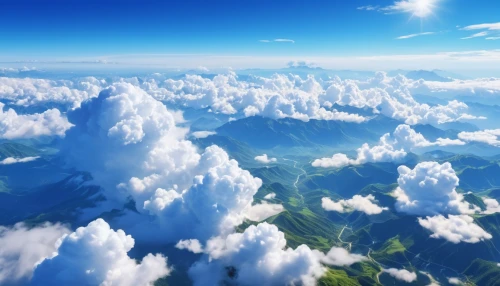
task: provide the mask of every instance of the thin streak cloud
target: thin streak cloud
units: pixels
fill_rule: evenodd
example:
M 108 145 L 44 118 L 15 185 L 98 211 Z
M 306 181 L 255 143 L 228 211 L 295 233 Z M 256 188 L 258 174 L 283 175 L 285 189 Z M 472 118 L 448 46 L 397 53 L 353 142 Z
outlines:
M 422 32 L 424 33 L 419 33 L 406 35 L 395 38 L 399 40 L 403 39 L 407 39 L 421 36 L 429 35 L 432 35 L 436 33 L 434 32 Z

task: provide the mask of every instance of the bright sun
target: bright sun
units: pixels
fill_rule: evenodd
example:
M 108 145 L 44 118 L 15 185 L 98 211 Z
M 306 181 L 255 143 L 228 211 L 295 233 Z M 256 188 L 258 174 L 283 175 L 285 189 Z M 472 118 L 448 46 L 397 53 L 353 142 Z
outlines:
M 413 13 L 413 16 L 424 18 L 432 14 L 434 7 L 435 9 L 435 4 L 436 0 L 414 0 L 410 2 L 408 2 L 412 5 L 411 9 Z

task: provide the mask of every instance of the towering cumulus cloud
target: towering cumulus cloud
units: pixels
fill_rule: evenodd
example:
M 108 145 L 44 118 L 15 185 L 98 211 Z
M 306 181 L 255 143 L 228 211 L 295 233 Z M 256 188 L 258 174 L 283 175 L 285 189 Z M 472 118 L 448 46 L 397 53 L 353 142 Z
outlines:
M 62 236 L 70 232 L 65 226 L 58 224 L 54 224 L 46 223 L 37 227 L 29 228 L 21 222 L 9 228 L 0 226 L 0 284 L 2 285 L 25 281 L 30 280 L 33 269 L 38 262 L 46 257 L 50 256 L 56 249 L 56 242 Z
M 327 80 L 318 80 L 311 76 L 303 79 L 295 75 L 276 74 L 269 78 L 254 76 L 241 80 L 233 73 L 218 75 L 211 79 L 206 78 L 196 75 L 188 75 L 184 78 L 177 80 L 169 79 L 161 82 L 151 78 L 140 85 L 149 93 L 161 100 L 195 108 L 209 107 L 215 111 L 227 114 L 234 114 L 242 110 L 245 116 L 259 115 L 272 118 L 279 118 L 290 117 L 302 120 L 316 119 L 361 122 L 368 119 L 364 117 L 335 110 L 333 105 L 348 106 L 371 109 L 376 113 L 400 120 L 410 125 L 419 124 L 437 124 L 461 120 L 480 119 L 467 113 L 468 106 L 460 101 L 451 101 L 446 105 L 431 106 L 418 103 L 412 96 L 410 91 L 416 83 L 402 76 L 388 77 L 384 72 L 380 72 L 367 81 L 343 80 L 337 77 Z
M 485 239 L 491 239 L 492 236 L 474 223 L 474 219 L 466 214 L 473 214 L 481 210 L 477 207 L 472 205 L 465 201 L 463 195 L 456 192 L 459 180 L 450 163 L 440 164 L 436 162 L 421 162 L 413 170 L 405 166 L 398 167 L 399 176 L 398 181 L 399 186 L 394 193 L 397 198 L 396 207 L 398 211 L 416 215 L 422 215 L 427 216 L 425 219 L 419 218 L 419 222 L 421 226 L 433 232 L 431 237 L 436 238 L 443 238 L 454 243 L 464 242 L 471 243 L 475 243 Z
M 313 161 L 312 166 L 317 167 L 330 168 L 328 167 L 340 168 L 349 165 L 357 165 L 369 162 L 399 162 L 403 160 L 409 151 L 419 148 L 434 146 L 463 145 L 466 143 L 458 139 L 439 138 L 434 142 L 428 141 L 422 134 L 418 133 L 408 125 L 403 124 L 398 126 L 392 134 L 388 133 L 381 137 L 378 145 L 371 147 L 366 143 L 357 149 L 357 159 L 349 159 L 346 154 L 339 153 L 335 154 L 330 158 L 323 158 Z
M 271 204 L 252 206 L 254 195 L 262 184 L 261 180 L 252 176 L 249 172 L 241 169 L 236 161 L 230 159 L 225 151 L 216 146 L 209 146 L 200 155 L 192 143 L 184 139 L 187 130 L 177 127 L 174 117 L 161 102 L 157 101 L 141 89 L 127 83 L 116 84 L 105 90 L 97 98 L 83 104 L 82 108 L 69 114 L 69 118 L 76 126 L 68 132 L 64 145 L 66 154 L 71 164 L 83 170 L 90 171 L 98 184 L 104 187 L 106 196 L 120 206 L 130 198 L 134 200 L 137 210 L 141 213 L 139 219 L 136 213 L 130 212 L 118 220 L 119 227 L 128 229 L 137 239 L 160 239 L 165 242 L 188 238 L 207 239 L 214 235 L 232 232 L 234 227 L 242 223 L 245 218 L 262 218 L 263 214 L 272 215 L 283 209 Z M 162 232 L 161 236 L 149 235 L 153 232 Z
M 134 247 L 134 239 L 121 230 L 113 231 L 104 220 L 99 219 L 92 222 L 86 227 L 81 227 L 71 234 L 63 236 L 58 242 L 57 250 L 52 256 L 42 261 L 35 269 L 32 281 L 32 285 L 143 285 L 153 285 L 154 281 L 169 274 L 171 270 L 167 267 L 166 258 L 159 254 L 155 255 L 149 254 L 138 263 L 126 254 Z

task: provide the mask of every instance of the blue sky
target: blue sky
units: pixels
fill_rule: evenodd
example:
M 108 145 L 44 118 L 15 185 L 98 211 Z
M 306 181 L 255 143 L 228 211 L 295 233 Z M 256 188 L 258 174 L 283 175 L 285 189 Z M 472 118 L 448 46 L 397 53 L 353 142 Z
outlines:
M 500 49 L 500 30 L 486 28 L 469 30 L 461 30 L 470 25 L 500 23 L 500 1 L 480 0 L 312 0 L 305 1 L 233 0 L 126 1 L 62 0 L 55 1 L 33 0 L 0 0 L 0 57 L 1 61 L 85 59 L 122 57 L 126 55 L 185 54 L 227 56 L 284 57 L 338 57 L 427 54 Z M 428 33 L 404 39 L 396 38 L 420 33 Z M 404 11 L 405 4 L 420 10 Z M 461 39 L 482 32 L 480 36 L 468 39 Z M 291 41 L 273 41 L 276 39 L 285 39 Z

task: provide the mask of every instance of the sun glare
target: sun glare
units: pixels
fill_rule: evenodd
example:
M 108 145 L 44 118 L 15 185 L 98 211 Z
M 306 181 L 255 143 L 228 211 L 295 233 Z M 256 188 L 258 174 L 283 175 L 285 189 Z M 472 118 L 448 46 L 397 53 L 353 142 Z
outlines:
M 432 14 L 433 10 L 435 7 L 435 0 L 414 0 L 413 3 L 413 16 L 424 18 Z

